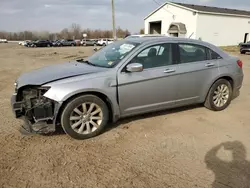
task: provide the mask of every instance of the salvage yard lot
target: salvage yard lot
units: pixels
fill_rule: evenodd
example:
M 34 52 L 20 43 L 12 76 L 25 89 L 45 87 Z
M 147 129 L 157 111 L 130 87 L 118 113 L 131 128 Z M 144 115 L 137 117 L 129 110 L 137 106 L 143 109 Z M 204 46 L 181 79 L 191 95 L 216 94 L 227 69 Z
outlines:
M 103 134 L 93 139 L 81 141 L 74 140 L 62 133 L 46 136 L 37 135 L 31 136 L 22 136 L 18 130 L 22 122 L 13 118 L 10 106 L 10 97 L 14 88 L 14 81 L 21 73 L 54 63 L 59 63 L 78 58 L 83 58 L 93 53 L 93 47 L 38 48 L 28 48 L 12 44 L 0 44 L 0 138 L 0 187 L 40 187 L 44 188 L 59 187 L 105 187 L 109 188 L 116 187 L 167 187 L 190 188 L 197 187 L 201 188 L 210 187 L 221 188 L 226 187 L 250 187 L 250 184 L 243 186 L 241 178 L 246 178 L 250 181 L 250 156 L 250 55 L 240 56 L 244 63 L 244 84 L 239 97 L 233 101 L 229 108 L 221 112 L 212 112 L 201 106 L 188 107 L 171 110 L 125 119 L 113 125 Z M 218 152 L 216 156 L 216 147 L 221 144 L 228 150 L 218 147 Z M 233 157 L 230 150 L 238 154 Z

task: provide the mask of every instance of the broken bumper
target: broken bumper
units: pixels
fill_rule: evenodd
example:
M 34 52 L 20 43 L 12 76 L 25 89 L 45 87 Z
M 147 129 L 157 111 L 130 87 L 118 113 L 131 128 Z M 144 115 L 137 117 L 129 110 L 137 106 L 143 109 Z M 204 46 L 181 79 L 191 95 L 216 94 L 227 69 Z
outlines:
M 23 107 L 24 109 L 24 102 L 17 102 L 16 98 L 17 96 L 18 95 L 14 93 L 11 97 L 11 107 L 15 118 L 19 118 L 23 120 L 24 123 L 21 127 L 20 132 L 24 134 L 32 133 L 32 134 L 36 133 L 37 134 L 45 134 L 53 132 L 55 132 L 56 128 L 56 126 L 55 128 L 56 123 L 55 119 L 49 123 L 46 122 L 48 121 L 38 121 L 32 124 L 26 119 L 28 118 L 24 116 Z M 60 104 L 56 104 L 55 107 L 55 111 L 58 112 L 60 106 L 58 105 Z

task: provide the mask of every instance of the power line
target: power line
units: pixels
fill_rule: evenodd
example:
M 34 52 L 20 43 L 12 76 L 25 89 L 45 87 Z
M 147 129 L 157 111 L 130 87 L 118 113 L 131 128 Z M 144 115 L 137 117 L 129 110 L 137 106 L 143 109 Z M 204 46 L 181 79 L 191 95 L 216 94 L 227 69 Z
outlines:
M 163 11 L 164 10 L 173 15 L 174 17 L 174 14 L 168 10 L 167 9 L 166 10 L 164 6 L 161 5 L 163 4 L 161 4 L 155 0 L 153 0 L 153 2 L 160 6 L 162 6 L 162 9 L 163 7 Z

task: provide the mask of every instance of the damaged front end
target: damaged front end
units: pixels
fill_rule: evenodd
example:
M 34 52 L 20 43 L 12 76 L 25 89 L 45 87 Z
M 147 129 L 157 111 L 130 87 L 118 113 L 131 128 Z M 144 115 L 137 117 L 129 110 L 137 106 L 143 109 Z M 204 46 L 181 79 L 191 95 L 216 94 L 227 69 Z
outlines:
M 23 131 L 30 133 L 45 134 L 55 132 L 55 119 L 59 105 L 57 102 L 47 98 L 43 95 L 50 89 L 47 87 L 27 86 L 17 90 L 13 95 L 11 100 L 13 111 L 17 118 L 22 118 L 25 123 L 22 127 Z

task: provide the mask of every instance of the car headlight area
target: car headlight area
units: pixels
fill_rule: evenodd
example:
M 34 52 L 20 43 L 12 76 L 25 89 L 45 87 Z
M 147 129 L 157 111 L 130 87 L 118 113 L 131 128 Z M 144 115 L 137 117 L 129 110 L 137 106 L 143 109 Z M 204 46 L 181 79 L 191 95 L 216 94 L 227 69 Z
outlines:
M 31 133 L 45 133 L 54 132 L 55 130 L 54 120 L 55 118 L 55 109 L 57 108 L 58 104 L 57 102 L 45 97 L 44 94 L 51 88 L 49 87 L 27 86 L 19 89 L 15 95 L 15 101 L 12 101 L 13 104 L 12 104 L 14 112 L 15 112 L 17 117 L 21 117 L 25 121 L 25 125 L 23 127 L 25 130 Z

